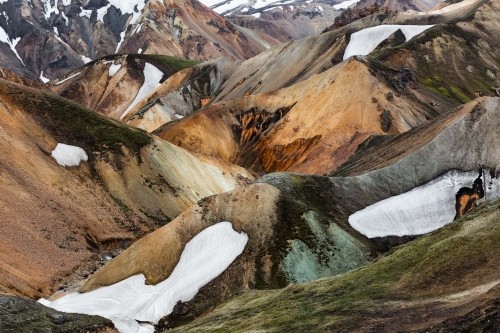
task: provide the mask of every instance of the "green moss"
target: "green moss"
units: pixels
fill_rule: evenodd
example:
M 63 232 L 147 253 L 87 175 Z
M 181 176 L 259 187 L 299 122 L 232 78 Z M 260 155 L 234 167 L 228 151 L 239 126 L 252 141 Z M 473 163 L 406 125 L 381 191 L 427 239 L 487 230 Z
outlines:
M 472 100 L 461 91 L 457 88 L 452 86 L 450 86 L 450 88 L 454 95 L 455 95 L 463 102 L 461 103 L 466 103 Z
M 396 301 L 411 301 L 428 297 L 433 298 L 462 291 L 468 279 L 472 278 L 473 283 L 478 284 L 483 276 L 496 276 L 498 264 L 500 260 L 500 199 L 493 203 L 485 203 L 451 224 L 433 233 L 394 249 L 374 263 L 340 276 L 321 279 L 310 283 L 289 286 L 280 290 L 254 292 L 250 291 L 240 295 L 220 306 L 210 314 L 178 329 L 177 332 L 223 332 L 229 330 L 233 332 L 254 331 L 279 332 L 286 331 L 299 332 L 356 331 L 356 327 L 364 318 L 384 313 L 386 304 L 392 304 Z
M 443 87 L 440 87 L 436 88 L 437 91 L 446 96 L 451 98 L 451 96 L 447 89 Z
M 133 209 L 132 209 L 129 207 L 119 199 L 111 195 L 111 197 L 116 204 L 121 208 L 126 215 L 130 215 L 133 214 Z
M 123 146 L 140 160 L 140 149 L 152 142 L 152 137 L 145 131 L 132 127 L 98 114 L 73 101 L 43 92 L 39 93 L 32 93 L 15 86 L 9 86 L 10 94 L 14 102 L 22 106 L 24 110 L 32 114 L 38 123 L 48 130 L 60 142 L 79 146 L 90 152 L 110 152 L 116 155 L 124 155 Z M 88 155 L 92 160 L 92 154 Z

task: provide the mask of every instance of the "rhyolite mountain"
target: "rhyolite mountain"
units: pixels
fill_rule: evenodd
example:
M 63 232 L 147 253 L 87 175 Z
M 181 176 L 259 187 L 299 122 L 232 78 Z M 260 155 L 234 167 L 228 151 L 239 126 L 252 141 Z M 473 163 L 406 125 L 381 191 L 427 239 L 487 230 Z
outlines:
M 226 58 L 198 62 L 170 56 L 145 54 L 106 55 L 43 84 L 38 79 L 23 78 L 7 70 L 0 71 L 0 152 L 0 203 L 2 208 L 0 242 L 0 292 L 23 297 L 1 296 L 0 320 L 10 328 L 29 333 L 34 327 L 62 331 L 113 331 L 106 319 L 55 312 L 71 309 L 108 318 L 117 326 L 125 320 L 139 333 L 173 329 L 181 332 L 240 331 L 397 332 L 490 329 L 498 325 L 500 243 L 499 234 L 500 101 L 499 90 L 500 1 L 496 0 L 469 0 L 423 14 L 376 11 L 331 31 L 278 45 L 244 61 Z M 202 237 L 223 224 L 245 243 L 226 267 L 203 284 L 176 290 L 187 279 L 200 279 L 207 275 L 181 269 L 185 261 L 208 268 L 205 249 L 215 250 L 214 259 L 235 252 L 232 244 Z M 168 305 L 158 301 L 155 287 L 169 283 Z M 133 310 L 120 308 L 128 294 L 138 298 Z M 78 160 L 62 167 L 60 149 Z M 28 309 L 34 316 L 17 315 Z
M 221 56 L 239 59 L 247 59 L 272 46 L 277 45 L 278 41 L 270 36 L 247 29 L 239 30 L 231 23 L 196 0 L 188 1 L 158 1 L 154 0 L 104 1 L 39 0 L 31 1 L 6 0 L 0 3 L 0 48 L 2 55 L 0 67 L 8 69 L 20 75 L 45 79 L 52 79 L 99 57 L 116 53 L 145 53 L 162 54 L 198 60 L 206 60 Z

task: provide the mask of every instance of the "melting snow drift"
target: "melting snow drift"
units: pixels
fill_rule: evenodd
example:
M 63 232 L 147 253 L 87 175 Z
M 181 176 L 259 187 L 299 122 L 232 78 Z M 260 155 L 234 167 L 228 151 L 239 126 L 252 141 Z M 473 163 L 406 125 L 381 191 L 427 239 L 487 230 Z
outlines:
M 407 41 L 426 30 L 432 27 L 433 25 L 381 25 L 364 29 L 352 34 L 350 38 L 350 41 L 345 51 L 343 60 L 355 55 L 366 55 L 370 53 L 383 41 L 399 29 L 402 31 Z
M 355 229 L 369 238 L 391 236 L 419 235 L 431 232 L 453 222 L 456 213 L 455 206 L 456 200 L 455 196 L 461 187 L 471 187 L 478 175 L 477 171 L 466 172 L 456 171 L 450 171 L 445 174 L 408 192 L 388 198 L 367 207 L 349 216 L 349 224 Z M 499 182 L 497 178 L 491 178 L 488 170 L 483 181 L 486 186 L 485 198 L 480 200 L 491 199 L 500 196 Z
M 86 153 L 82 148 L 74 146 L 58 143 L 56 147 L 52 152 L 51 155 L 56 161 L 60 165 L 64 167 L 67 166 L 79 166 L 81 161 L 87 161 L 88 157 Z
M 128 112 L 138 103 L 149 94 L 159 87 L 161 85 L 160 82 L 163 77 L 164 73 L 154 66 L 146 62 L 144 70 L 144 84 L 140 89 L 134 100 L 125 111 L 119 119 L 123 119 Z
M 98 315 L 112 320 L 119 331 L 123 333 L 154 333 L 154 326 L 141 323 L 137 321 L 156 323 L 163 317 L 171 313 L 177 301 L 187 302 L 193 298 L 201 288 L 225 271 L 230 264 L 242 253 L 248 241 L 247 233 L 234 231 L 230 222 L 221 222 L 207 228 L 191 239 L 186 245 L 178 263 L 169 278 L 156 285 L 145 285 L 145 278 L 142 274 L 130 277 L 111 286 L 103 287 L 87 293 L 69 295 L 52 302 L 42 299 L 38 302 L 55 309 L 64 312 Z

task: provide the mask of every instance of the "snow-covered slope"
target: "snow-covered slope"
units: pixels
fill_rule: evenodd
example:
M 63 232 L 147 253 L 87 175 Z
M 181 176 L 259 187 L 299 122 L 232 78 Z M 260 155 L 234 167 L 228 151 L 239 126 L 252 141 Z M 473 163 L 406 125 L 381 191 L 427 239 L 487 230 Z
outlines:
M 431 181 L 408 192 L 381 201 L 353 214 L 349 218 L 349 222 L 352 227 L 369 238 L 393 236 L 420 235 L 434 231 L 453 221 L 456 213 L 455 206 L 456 201 L 455 194 L 463 187 L 471 187 L 478 175 L 477 171 L 463 172 L 453 170 Z M 492 178 L 488 169 L 483 182 L 488 185 L 485 192 L 487 198 L 495 198 L 499 196 L 498 178 Z
M 88 161 L 88 156 L 82 148 L 74 146 L 58 143 L 55 149 L 52 151 L 51 156 L 56 160 L 59 165 L 64 166 L 79 166 L 81 161 Z
M 400 29 L 403 33 L 407 41 L 426 30 L 432 27 L 434 25 L 381 25 L 364 29 L 352 34 L 350 41 L 345 51 L 343 59 L 346 59 L 354 55 L 366 55 L 373 51 L 378 45 L 396 31 Z
M 99 315 L 112 320 L 121 333 L 154 333 L 154 326 L 142 322 L 157 323 L 162 317 L 171 313 L 177 301 L 187 302 L 197 294 L 198 290 L 222 273 L 243 251 L 248 241 L 247 234 L 234 231 L 230 222 L 221 222 L 207 228 L 191 239 L 186 245 L 178 263 L 171 275 L 164 281 L 154 286 L 146 285 L 144 275 L 136 275 L 113 285 L 82 294 L 72 294 L 51 302 L 41 299 L 41 303 L 59 311 Z
M 162 84 L 160 82 L 164 75 L 164 73 L 154 66 L 149 63 L 146 63 L 144 69 L 144 83 L 139 90 L 134 100 L 124 112 L 120 119 L 121 119 L 138 103 Z

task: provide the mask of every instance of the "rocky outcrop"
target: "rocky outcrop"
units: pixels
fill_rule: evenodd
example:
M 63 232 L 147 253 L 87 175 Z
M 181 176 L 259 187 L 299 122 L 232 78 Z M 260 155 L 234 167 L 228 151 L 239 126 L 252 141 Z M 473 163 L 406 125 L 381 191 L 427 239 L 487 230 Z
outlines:
M 209 105 L 214 99 L 222 84 L 230 75 L 234 70 L 238 63 L 232 59 L 224 58 L 219 58 L 179 72 L 168 79 L 164 83 L 138 103 L 126 113 L 122 119 L 129 124 L 146 130 L 152 132 L 166 123 L 187 117 L 200 109 Z
M 337 29 L 343 27 L 356 21 L 362 18 L 375 14 L 390 15 L 394 15 L 398 13 L 396 11 L 392 11 L 388 8 L 377 3 L 372 6 L 364 6 L 360 8 L 356 8 L 350 7 L 343 11 L 340 15 L 336 17 L 333 25 L 323 30 L 323 33 Z
M 26 333 L 38 331 L 69 333 L 79 332 L 106 333 L 118 332 L 110 320 L 94 316 L 63 313 L 46 307 L 33 301 L 14 296 L 0 295 L 0 307 L 3 309 L 0 312 L 0 320 L 3 332 L 15 332 Z
M 138 95 L 145 98 L 153 91 L 155 86 L 148 88 L 148 84 L 154 84 L 159 85 L 177 72 L 197 64 L 199 62 L 174 57 L 155 55 L 115 55 L 103 57 L 48 83 L 49 89 L 63 97 L 73 100 L 86 107 L 100 113 L 116 119 L 128 119 L 126 110 L 131 110 L 137 104 L 141 105 L 141 98 L 136 100 Z M 153 65 L 150 68 L 161 73 L 155 82 L 146 82 L 145 64 Z M 144 94 L 139 92 L 143 87 L 147 89 Z

